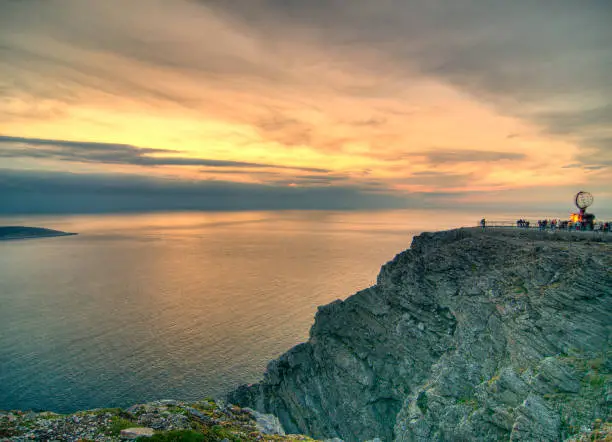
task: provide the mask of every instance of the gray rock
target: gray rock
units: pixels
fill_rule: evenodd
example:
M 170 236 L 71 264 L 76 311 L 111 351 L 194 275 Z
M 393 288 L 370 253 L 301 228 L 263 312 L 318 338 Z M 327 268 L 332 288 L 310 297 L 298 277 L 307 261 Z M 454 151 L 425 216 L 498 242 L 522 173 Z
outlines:
M 560 417 L 547 405 L 543 399 L 531 393 L 517 411 L 518 415 L 513 426 L 510 439 L 511 441 L 558 440 L 560 432 Z
M 202 412 L 196 409 L 191 407 L 185 406 L 184 408 L 186 411 L 200 420 L 204 422 L 209 422 L 213 420 L 210 417 L 206 415 Z
M 262 382 L 238 388 L 228 396 L 231 402 L 277 416 L 287 432 L 308 434 L 319 439 L 338 437 L 351 442 L 378 438 L 385 441 L 506 440 L 561 440 L 608 413 L 611 335 L 612 299 L 612 236 L 561 232 L 550 233 L 512 229 L 458 229 L 445 232 L 427 233 L 415 237 L 410 248 L 382 267 L 375 286 L 319 308 L 308 342 L 298 345 L 270 364 Z
M 171 399 L 161 399 L 163 400 L 154 401 L 153 404 L 156 405 L 164 405 L 177 406 L 180 404 L 179 401 Z
M 141 437 L 152 437 L 155 431 L 151 428 L 141 427 L 132 427 L 134 428 L 129 428 L 121 430 L 120 435 L 121 439 L 135 439 Z
M 271 414 L 266 414 L 260 413 L 254 410 L 249 408 L 245 408 L 253 417 L 256 420 L 258 432 L 259 431 L 264 434 L 281 435 L 285 435 L 285 432 L 278 418 Z

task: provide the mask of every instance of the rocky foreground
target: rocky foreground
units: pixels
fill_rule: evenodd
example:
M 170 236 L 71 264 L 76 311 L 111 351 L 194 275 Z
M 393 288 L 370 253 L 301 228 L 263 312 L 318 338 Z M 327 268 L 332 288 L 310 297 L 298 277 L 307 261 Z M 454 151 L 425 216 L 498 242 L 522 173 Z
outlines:
M 321 438 L 338 437 L 348 441 L 361 441 L 377 437 L 385 441 L 510 441 L 611 440 L 610 427 L 612 404 L 612 235 L 584 233 L 527 231 L 522 229 L 460 229 L 416 236 L 411 247 L 383 267 L 374 286 L 343 300 L 319 308 L 308 342 L 295 347 L 270 364 L 262 382 L 240 388 L 229 395 L 229 401 L 278 416 L 285 430 Z
M 208 399 L 193 403 L 170 400 L 157 401 L 152 403 L 135 405 L 126 409 L 115 408 L 90 410 L 64 415 L 47 412 L 38 413 L 18 411 L 8 412 L 0 412 L 0 441 L 113 441 L 137 439 L 152 441 L 223 441 L 227 442 L 244 441 L 313 441 L 308 437 L 296 435 L 286 435 L 275 417 L 261 414 L 255 411 L 219 402 L 212 399 Z

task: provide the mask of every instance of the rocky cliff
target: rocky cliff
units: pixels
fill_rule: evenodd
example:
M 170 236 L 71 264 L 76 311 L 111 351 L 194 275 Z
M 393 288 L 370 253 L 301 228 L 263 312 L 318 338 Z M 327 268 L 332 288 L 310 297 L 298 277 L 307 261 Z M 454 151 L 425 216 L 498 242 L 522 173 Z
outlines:
M 595 236 L 589 233 L 538 232 L 515 229 L 462 229 L 416 236 L 410 248 L 382 267 L 376 285 L 346 299 L 319 308 L 308 342 L 298 345 L 270 364 L 261 383 L 241 387 L 229 395 L 229 401 L 278 416 L 287 432 L 306 433 L 316 438 L 339 437 L 349 442 L 378 438 L 385 441 L 562 440 L 590 430 L 592 424 L 608 419 L 612 405 L 611 351 L 612 311 L 612 236 Z

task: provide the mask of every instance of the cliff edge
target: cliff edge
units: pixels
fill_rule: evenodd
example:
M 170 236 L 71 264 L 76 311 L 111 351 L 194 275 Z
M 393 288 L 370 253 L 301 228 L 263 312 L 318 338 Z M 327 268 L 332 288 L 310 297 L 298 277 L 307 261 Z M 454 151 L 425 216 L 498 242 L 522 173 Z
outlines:
M 377 437 L 385 441 L 507 440 L 520 441 L 568 439 L 608 419 L 612 405 L 612 235 L 529 231 L 518 229 L 460 229 L 443 232 L 422 234 L 414 238 L 411 247 L 382 267 L 376 285 L 345 299 L 319 308 L 309 339 L 270 363 L 261 383 L 241 387 L 228 395 L 231 402 L 278 416 L 287 432 L 308 434 L 317 438 L 338 437 L 348 441 L 361 441 Z

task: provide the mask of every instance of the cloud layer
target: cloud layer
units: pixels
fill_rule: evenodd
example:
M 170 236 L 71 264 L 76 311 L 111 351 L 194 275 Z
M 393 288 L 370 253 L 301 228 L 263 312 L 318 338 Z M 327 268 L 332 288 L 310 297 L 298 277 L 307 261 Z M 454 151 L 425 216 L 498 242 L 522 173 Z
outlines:
M 449 205 L 465 203 L 465 198 L 484 204 L 504 192 L 518 204 L 533 197 L 533 188 L 547 189 L 551 200 L 565 208 L 567 185 L 587 188 L 604 200 L 612 199 L 612 117 L 612 50 L 612 5 L 606 0 L 585 3 L 563 0 L 551 5 L 525 0 L 460 0 L 449 2 L 406 0 L 311 0 L 179 0 L 172 2 L 153 0 L 83 2 L 76 0 L 0 2 L 0 161 L 6 167 L 98 174 L 117 173 L 218 183 L 316 189 L 335 195 L 339 207 L 344 205 L 338 189 L 349 188 L 389 194 L 413 203 L 415 195 L 456 195 L 447 199 Z
M 192 181 L 142 177 L 137 175 L 109 174 L 75 174 L 60 172 L 19 171 L 0 169 L 0 199 L 4 202 L 0 207 L 0 214 L 89 213 L 188 210 L 279 210 L 296 209 L 319 210 L 378 209 L 406 207 L 408 201 L 400 195 L 385 193 L 373 193 L 357 186 L 313 187 L 290 187 L 282 184 L 270 185 L 239 183 L 228 181 Z
M 267 164 L 182 157 L 178 156 L 151 156 L 158 154 L 180 153 L 176 150 L 138 147 L 124 144 L 58 140 L 4 136 L 0 136 L 0 145 L 7 145 L 0 153 L 0 157 L 35 158 L 46 158 L 64 161 L 92 163 L 133 165 L 144 166 L 205 166 L 213 168 L 253 168 L 292 169 L 309 172 L 328 172 L 328 170 L 319 168 L 306 168 Z

